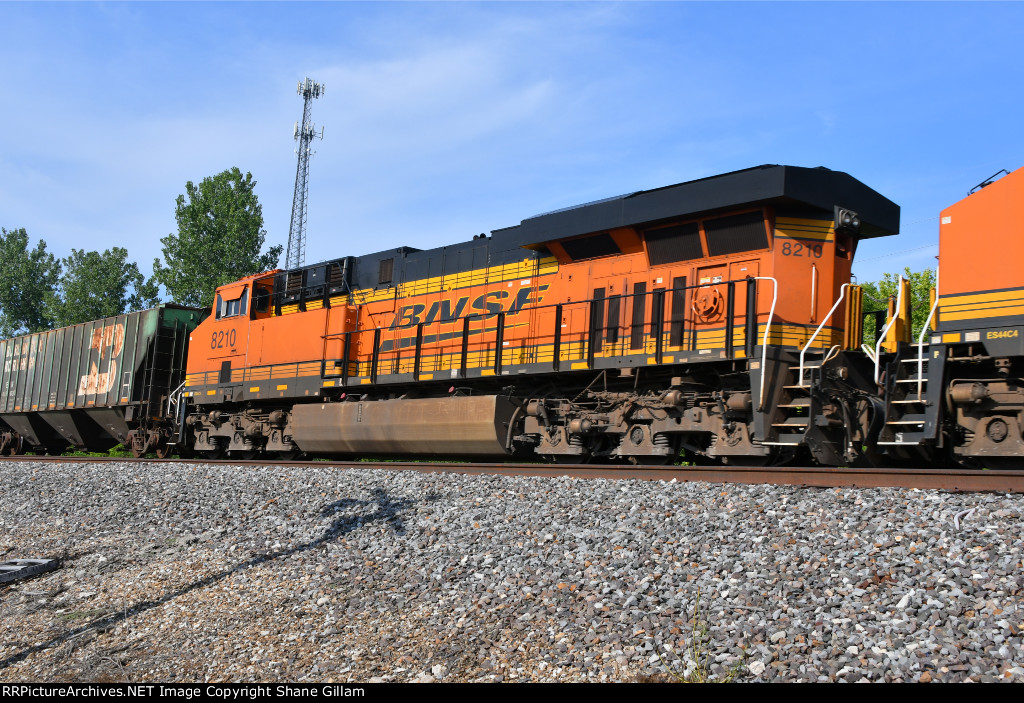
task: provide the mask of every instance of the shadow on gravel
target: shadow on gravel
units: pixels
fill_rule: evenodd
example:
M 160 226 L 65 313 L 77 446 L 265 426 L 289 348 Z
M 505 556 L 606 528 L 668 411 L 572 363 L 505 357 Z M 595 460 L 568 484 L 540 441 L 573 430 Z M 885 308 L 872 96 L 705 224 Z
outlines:
M 258 555 L 234 566 L 166 594 L 158 599 L 144 601 L 120 612 L 102 617 L 0 660 L 0 671 L 23 660 L 33 654 L 49 649 L 90 630 L 106 630 L 138 614 L 157 608 L 178 597 L 200 588 L 214 584 L 230 576 L 278 559 L 318 548 L 367 524 L 381 522 L 390 526 L 393 532 L 402 537 L 407 533 L 400 513 L 413 505 L 415 501 L 404 499 L 392 500 L 384 489 L 376 488 L 370 500 L 345 499 L 328 504 L 321 510 L 320 517 L 331 517 L 351 508 L 377 504 L 374 513 L 341 516 L 334 520 L 321 537 L 296 547 Z M 439 495 L 429 494 L 424 500 L 431 501 L 438 499 Z
M 400 511 L 411 505 L 412 501 L 401 499 L 397 501 L 392 501 L 383 489 L 378 488 L 373 491 L 374 498 L 370 500 L 343 499 L 327 505 L 321 512 L 321 517 L 331 516 L 352 507 L 368 505 L 374 503 L 378 504 L 377 511 L 369 515 L 360 515 L 336 520 L 324 536 L 309 545 L 314 546 L 334 538 L 341 534 L 349 532 L 367 522 L 385 521 L 390 524 L 393 531 L 400 536 L 404 536 L 406 532 L 404 523 L 399 515 Z M 427 501 L 436 500 L 438 496 L 428 495 Z

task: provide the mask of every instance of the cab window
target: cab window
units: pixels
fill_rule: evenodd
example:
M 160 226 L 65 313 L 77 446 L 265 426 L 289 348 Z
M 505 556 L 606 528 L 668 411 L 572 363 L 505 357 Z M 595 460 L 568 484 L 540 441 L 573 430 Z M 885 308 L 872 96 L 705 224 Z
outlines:
M 251 315 L 252 319 L 256 319 L 267 316 L 270 311 L 270 305 L 272 294 L 272 290 L 270 286 L 256 285 L 254 288 L 253 299 L 251 309 Z
M 216 319 L 220 319 L 239 316 L 247 313 L 248 297 L 248 286 L 245 286 L 238 295 L 238 297 L 227 299 L 218 293 L 216 299 Z

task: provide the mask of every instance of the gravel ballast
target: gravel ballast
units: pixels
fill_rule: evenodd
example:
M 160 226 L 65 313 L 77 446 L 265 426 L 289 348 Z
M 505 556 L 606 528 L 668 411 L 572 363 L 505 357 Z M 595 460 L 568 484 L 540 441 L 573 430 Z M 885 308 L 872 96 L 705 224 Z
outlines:
M 0 559 L 60 557 L 61 568 L 0 588 L 0 681 L 663 681 L 687 670 L 695 619 L 709 629 L 701 658 L 717 676 L 749 681 L 957 681 L 1024 680 L 1021 496 L 894 489 L 843 489 L 454 475 L 344 468 L 235 467 L 219 465 L 96 463 L 0 463 Z

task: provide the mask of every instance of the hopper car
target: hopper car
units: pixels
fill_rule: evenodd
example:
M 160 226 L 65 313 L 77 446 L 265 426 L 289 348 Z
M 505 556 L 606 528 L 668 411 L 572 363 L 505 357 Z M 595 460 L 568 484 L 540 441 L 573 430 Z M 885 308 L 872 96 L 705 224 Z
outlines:
M 151 309 L 0 341 L 0 455 L 15 455 L 27 452 L 59 454 L 71 447 L 92 451 L 105 451 L 120 443 L 135 447 L 143 454 L 151 451 L 162 457 L 170 454 L 168 443 L 175 428 L 174 393 L 184 381 L 188 337 L 207 313 L 197 309 L 168 304 Z

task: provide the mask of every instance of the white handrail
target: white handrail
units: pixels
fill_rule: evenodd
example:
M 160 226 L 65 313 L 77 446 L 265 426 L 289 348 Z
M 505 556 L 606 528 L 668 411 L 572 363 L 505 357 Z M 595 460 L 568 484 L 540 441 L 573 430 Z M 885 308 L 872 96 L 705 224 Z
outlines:
M 769 277 L 753 276 L 753 280 L 770 280 L 773 284 L 773 299 L 765 329 L 762 341 L 762 350 L 760 390 L 759 406 L 758 410 L 761 411 L 764 405 L 765 370 L 768 334 L 774 315 L 774 311 L 777 303 L 778 285 L 777 280 L 773 277 Z
M 176 417 L 176 412 L 172 413 L 172 405 L 174 406 L 176 411 L 177 406 L 180 401 L 180 396 L 186 382 L 183 381 L 168 397 L 167 415 L 171 417 Z
M 844 283 L 841 287 L 840 295 L 826 316 L 802 349 L 800 355 L 800 361 L 798 381 L 801 386 L 803 385 L 804 371 L 804 361 L 806 352 L 845 297 L 846 289 L 852 284 Z
M 813 322 L 817 312 L 817 270 L 816 265 L 812 263 L 812 274 L 811 297 L 811 316 L 810 321 Z
M 874 360 L 875 364 L 874 379 L 877 386 L 880 374 L 879 359 L 880 348 L 888 331 L 899 317 L 902 306 L 902 300 L 903 286 L 901 285 L 904 278 L 900 276 L 897 287 L 897 301 L 892 319 L 884 326 L 874 349 Z
M 939 304 L 939 268 L 936 264 L 936 276 L 935 301 L 923 326 L 918 341 L 918 376 L 917 380 L 918 390 L 917 400 L 921 400 L 923 389 L 923 372 L 924 350 L 923 340 Z
M 861 348 L 864 353 L 873 361 L 871 362 L 876 362 L 877 356 L 873 350 L 866 344 L 862 343 Z

